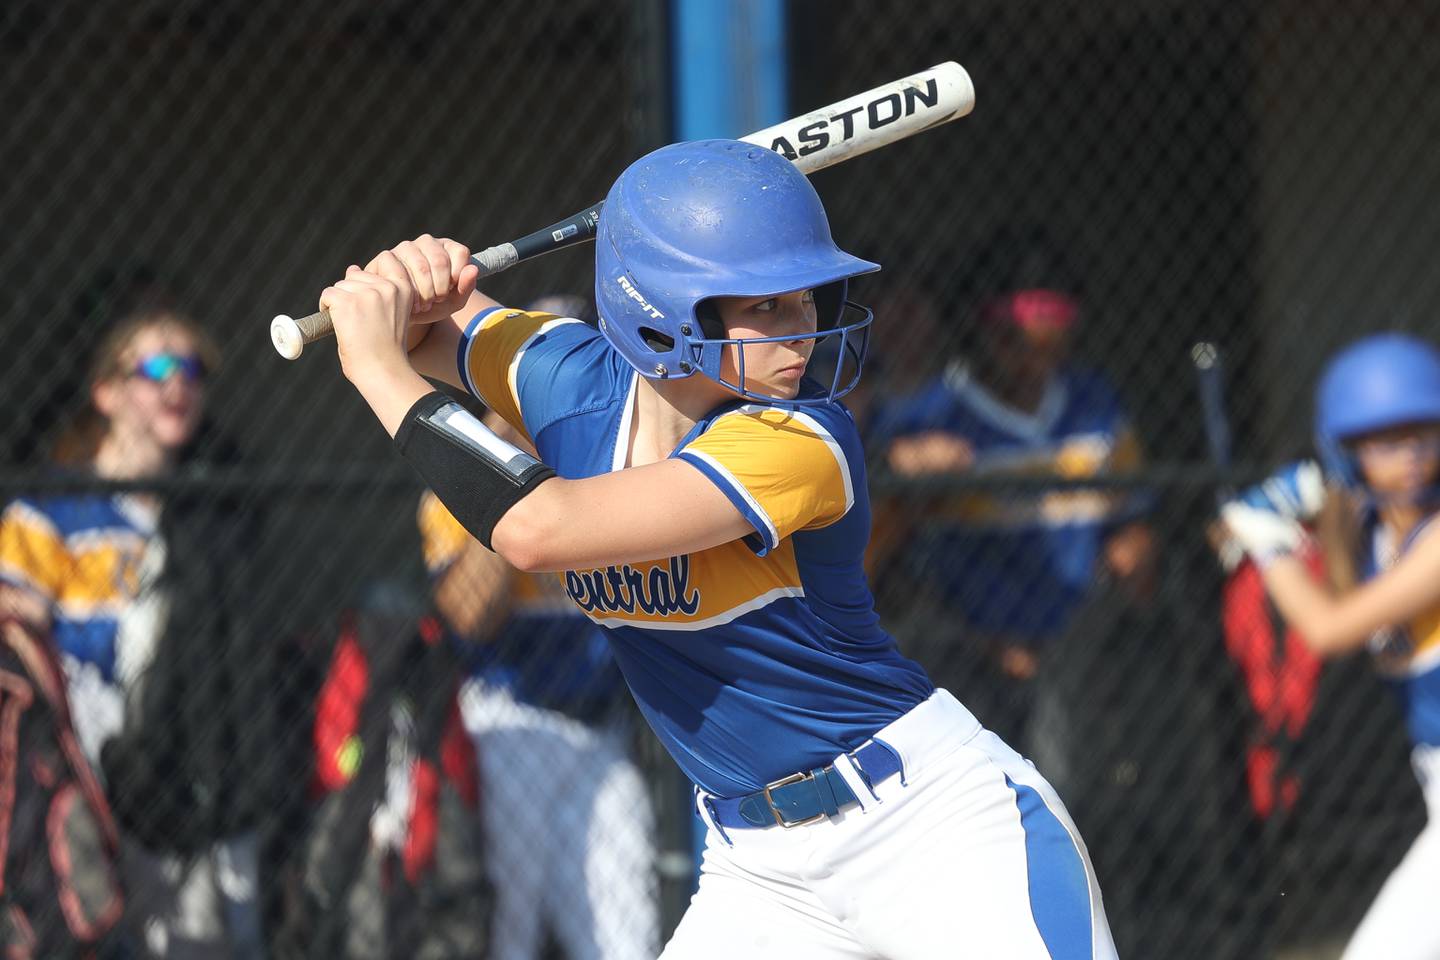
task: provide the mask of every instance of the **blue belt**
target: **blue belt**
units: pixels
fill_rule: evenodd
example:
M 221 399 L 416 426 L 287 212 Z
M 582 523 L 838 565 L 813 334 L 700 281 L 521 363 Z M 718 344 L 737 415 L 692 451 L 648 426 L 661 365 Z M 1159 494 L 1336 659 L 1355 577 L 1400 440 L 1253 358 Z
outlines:
M 805 772 L 793 774 L 771 783 L 761 790 L 738 798 L 703 797 L 703 804 L 718 825 L 731 828 L 793 827 L 818 822 L 858 802 L 856 795 L 841 774 L 832 765 Z M 899 756 L 887 745 L 873 740 L 849 754 L 862 781 L 870 788 L 902 770 Z

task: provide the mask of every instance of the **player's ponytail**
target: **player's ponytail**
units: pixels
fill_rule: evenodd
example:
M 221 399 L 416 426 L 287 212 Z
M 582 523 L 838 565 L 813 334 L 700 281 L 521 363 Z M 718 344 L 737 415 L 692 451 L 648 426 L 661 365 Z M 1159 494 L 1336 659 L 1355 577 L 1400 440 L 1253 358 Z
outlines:
M 1323 557 L 1328 581 L 1333 591 L 1341 593 L 1353 590 L 1359 583 L 1357 562 L 1361 554 L 1362 522 L 1363 504 L 1353 492 L 1341 486 L 1332 485 L 1327 488 L 1325 499 L 1315 521 L 1315 535 Z

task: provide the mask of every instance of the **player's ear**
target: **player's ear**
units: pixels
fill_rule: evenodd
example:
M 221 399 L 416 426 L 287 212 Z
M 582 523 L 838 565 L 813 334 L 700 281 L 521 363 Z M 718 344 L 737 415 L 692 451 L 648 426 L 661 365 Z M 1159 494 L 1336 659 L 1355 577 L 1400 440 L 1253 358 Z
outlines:
M 116 378 L 106 378 L 95 383 L 91 386 L 90 393 L 91 402 L 96 412 L 108 420 L 112 418 L 120 403 L 120 381 Z

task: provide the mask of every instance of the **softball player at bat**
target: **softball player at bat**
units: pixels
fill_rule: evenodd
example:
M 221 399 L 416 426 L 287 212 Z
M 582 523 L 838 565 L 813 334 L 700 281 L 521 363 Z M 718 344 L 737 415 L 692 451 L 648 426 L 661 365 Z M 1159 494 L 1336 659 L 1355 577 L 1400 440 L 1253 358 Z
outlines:
M 570 319 L 503 308 L 476 292 L 465 247 L 425 236 L 381 254 L 326 290 L 344 370 L 406 456 L 466 528 L 521 569 L 562 571 L 570 598 L 608 633 L 617 661 L 644 715 L 693 785 L 708 835 L 698 892 L 665 951 L 665 958 L 1090 958 L 1115 956 L 1096 880 L 1068 813 L 1045 780 L 897 649 L 879 625 L 861 564 L 870 524 L 863 457 L 853 420 L 837 400 L 857 382 L 873 315 L 845 298 L 849 279 L 879 269 L 836 248 L 820 200 L 804 176 L 770 150 L 719 139 L 668 146 L 635 161 L 611 187 L 596 242 L 598 330 Z M 465 386 L 534 442 L 539 461 L 503 441 L 425 382 L 422 373 Z M 535 791 L 572 790 L 571 771 L 556 770 L 531 782 Z M 816 341 L 831 341 L 835 369 L 807 370 Z
M 1323 470 L 1313 462 L 1290 468 L 1221 509 L 1231 534 L 1264 571 L 1265 583 L 1280 611 L 1318 654 L 1336 656 L 1369 648 L 1380 670 L 1399 697 L 1413 743 L 1413 761 L 1429 810 L 1429 821 L 1366 914 L 1343 955 L 1345 960 L 1433 960 L 1440 957 L 1440 926 L 1433 913 L 1440 884 L 1440 524 L 1434 522 L 1440 511 L 1440 352 L 1425 342 L 1399 335 L 1379 335 L 1356 342 L 1330 362 L 1317 393 L 1316 438 Z M 1326 477 L 1348 494 L 1328 507 L 1320 528 L 1332 579 L 1345 590 L 1334 594 L 1311 579 L 1302 561 L 1292 555 L 1306 536 L 1299 522 L 1320 513 Z M 1343 524 L 1328 517 L 1338 506 Z

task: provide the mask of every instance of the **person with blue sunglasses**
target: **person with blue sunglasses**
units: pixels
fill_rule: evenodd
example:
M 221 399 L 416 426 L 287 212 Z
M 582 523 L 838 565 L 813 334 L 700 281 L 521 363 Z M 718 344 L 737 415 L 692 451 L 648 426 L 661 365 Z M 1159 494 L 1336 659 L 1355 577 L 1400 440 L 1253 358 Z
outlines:
M 158 548 L 159 502 L 151 495 L 133 493 L 108 496 L 21 497 L 9 504 L 0 520 L 0 593 L 30 621 L 52 629 L 73 682 L 85 684 L 85 696 L 76 697 L 75 719 L 86 753 L 97 763 L 101 745 L 117 731 L 121 716 L 117 644 L 122 612 L 140 596 L 148 552 Z M 63 469 L 115 480 L 136 480 L 168 474 L 197 432 L 203 411 L 205 370 L 214 364 L 214 350 L 206 336 L 188 319 L 166 312 L 137 314 L 121 322 L 102 339 L 91 360 L 87 401 L 54 443 L 53 458 Z
M 190 690 L 215 690 L 218 651 L 227 640 L 213 575 L 226 558 L 196 554 L 197 530 L 180 531 L 180 522 L 156 494 L 135 491 L 23 495 L 0 512 L 0 611 L 49 633 L 60 655 L 79 748 L 99 774 L 119 826 L 121 873 L 127 906 L 119 931 L 139 956 L 254 958 L 263 952 L 258 903 L 259 866 L 257 836 L 232 822 L 219 823 L 236 808 L 233 795 L 212 796 L 208 808 L 196 802 L 203 733 L 180 721 L 172 695 L 177 675 Z M 200 431 L 209 372 L 216 368 L 219 352 L 197 323 L 167 308 L 144 308 L 122 318 L 103 334 L 92 355 L 83 407 L 55 442 L 52 458 L 65 474 L 135 482 L 165 477 L 175 470 Z M 217 722 L 236 711 L 212 698 L 206 714 Z M 228 770 L 221 779 L 233 785 L 237 776 Z

